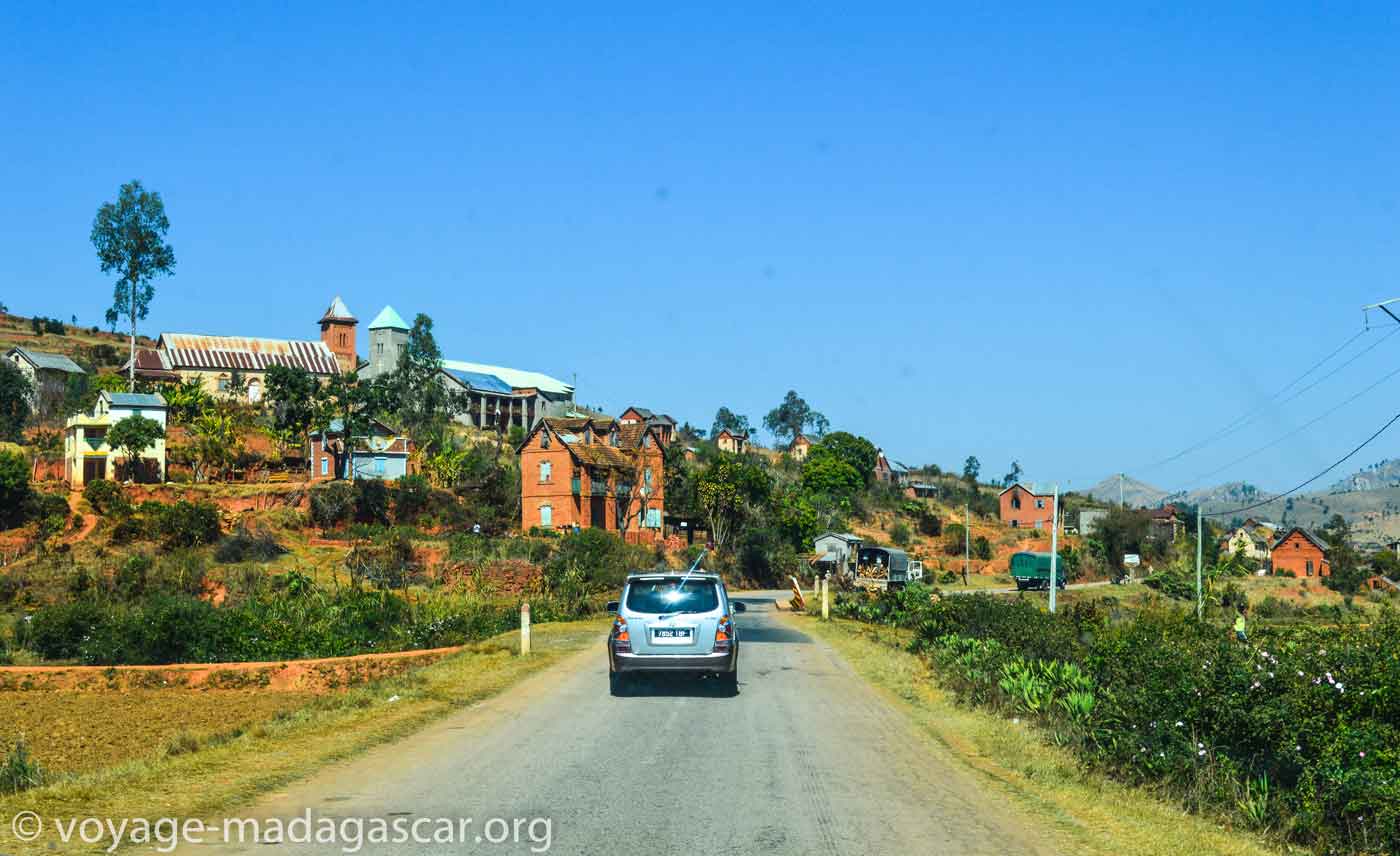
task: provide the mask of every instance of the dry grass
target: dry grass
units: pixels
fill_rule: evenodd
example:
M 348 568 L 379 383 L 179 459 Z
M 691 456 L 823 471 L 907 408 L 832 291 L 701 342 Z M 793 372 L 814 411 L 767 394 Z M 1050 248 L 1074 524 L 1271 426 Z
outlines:
M 135 690 L 123 692 L 31 691 L 0 692 L 0 744 L 7 748 L 22 734 L 32 752 L 50 773 L 87 773 L 124 762 L 156 756 L 165 742 L 177 735 L 190 735 L 203 740 L 239 731 L 306 705 L 314 696 L 309 693 L 276 693 L 241 690 L 205 691 L 172 688 Z
M 208 817 L 308 775 L 327 764 L 406 735 L 447 714 L 498 693 L 598 641 L 607 624 L 603 619 L 575 622 L 537 625 L 533 631 L 533 655 L 527 659 L 516 656 L 514 634 L 503 635 L 414 673 L 315 701 L 252 726 L 237 736 L 224 735 L 204 740 L 177 733 L 155 748 L 152 757 L 62 779 L 50 785 L 0 800 L 0 819 L 28 809 L 46 817 Z M 8 826 L 0 832 L 0 847 L 7 845 Z M 109 728 L 100 718 L 89 725 L 94 728 Z M 52 852 L 79 852 L 60 847 Z
M 1032 728 L 961 706 L 937 687 L 925 662 L 903 650 L 907 633 L 839 620 L 825 623 L 808 617 L 792 617 L 804 630 L 830 643 L 864 677 L 890 697 L 944 754 L 985 776 L 990 786 L 1043 822 L 1045 833 L 1062 852 L 1111 856 L 1178 856 L 1182 854 L 1227 854 L 1231 856 L 1262 856 L 1279 852 L 1249 834 L 1223 828 L 1202 817 L 1193 816 L 1143 790 L 1131 788 L 1084 769 L 1068 752 L 1050 745 Z

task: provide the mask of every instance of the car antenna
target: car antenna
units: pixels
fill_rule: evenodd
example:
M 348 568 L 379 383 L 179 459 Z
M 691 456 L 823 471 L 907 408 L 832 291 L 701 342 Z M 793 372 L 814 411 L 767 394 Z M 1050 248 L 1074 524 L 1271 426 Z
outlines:
M 679 591 L 685 584 L 698 567 L 702 559 L 704 558 L 708 551 L 702 548 L 702 552 L 698 555 L 677 587 Z

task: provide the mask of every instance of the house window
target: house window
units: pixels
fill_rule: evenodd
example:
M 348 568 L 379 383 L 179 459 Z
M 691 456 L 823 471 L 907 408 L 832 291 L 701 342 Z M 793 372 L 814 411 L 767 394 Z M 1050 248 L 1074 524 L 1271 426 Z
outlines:
M 327 476 L 329 473 L 329 458 L 325 456 L 321 456 L 321 476 Z
M 661 528 L 661 509 L 652 508 L 647 510 L 645 520 L 645 526 L 648 528 Z
M 373 472 L 375 475 L 382 476 L 386 474 L 386 457 L 378 456 L 374 458 L 373 468 Z
M 1019 528 L 1019 521 L 1013 518 L 1010 522 L 1012 528 Z
M 652 485 L 653 479 L 653 470 L 649 467 L 644 470 L 644 484 L 648 487 Z
M 220 392 L 227 392 L 229 388 L 229 384 L 230 378 L 226 375 L 218 377 L 217 384 L 217 390 Z
M 539 507 L 540 523 L 541 527 L 552 527 L 552 506 L 548 504 L 544 504 Z
M 1312 560 L 1307 560 L 1305 568 L 1306 576 L 1308 577 L 1312 577 L 1314 573 L 1314 565 Z
M 1034 521 L 1034 528 L 1038 529 L 1042 529 L 1042 520 L 1038 519 Z
M 549 448 L 551 443 L 549 431 L 545 430 L 541 432 L 540 445 L 541 448 Z
M 1011 501 L 1011 507 L 1016 510 L 1020 510 L 1022 506 L 1021 500 L 1019 496 L 1013 496 L 1013 499 Z
M 552 473 L 552 462 L 546 461 L 540 463 L 539 468 L 539 481 L 542 483 L 546 483 L 551 481 Z
M 1037 498 L 1035 502 L 1036 509 L 1045 509 L 1045 502 L 1043 498 Z
M 618 432 L 615 430 L 610 433 L 610 445 L 617 448 L 620 444 L 620 438 Z
M 651 448 L 652 438 L 650 434 L 648 434 L 643 436 L 642 440 L 642 444 L 643 448 Z
M 376 350 L 376 354 L 382 356 L 383 352 L 383 343 L 381 342 L 375 345 Z

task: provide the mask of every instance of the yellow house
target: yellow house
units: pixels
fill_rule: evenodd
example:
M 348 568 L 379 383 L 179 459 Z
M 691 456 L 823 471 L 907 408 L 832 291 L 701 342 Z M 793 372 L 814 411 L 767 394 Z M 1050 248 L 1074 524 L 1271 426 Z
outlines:
M 102 391 L 92 413 L 73 416 L 67 422 L 65 437 L 65 475 L 72 487 L 80 488 L 89 481 L 116 478 L 117 463 L 125 457 L 107 444 L 107 435 L 111 427 L 124 419 L 137 415 L 156 421 L 165 429 L 167 422 L 166 401 L 158 394 L 124 393 Z M 139 456 L 143 465 L 135 475 L 136 480 L 164 482 L 166 470 L 166 445 L 163 436 Z

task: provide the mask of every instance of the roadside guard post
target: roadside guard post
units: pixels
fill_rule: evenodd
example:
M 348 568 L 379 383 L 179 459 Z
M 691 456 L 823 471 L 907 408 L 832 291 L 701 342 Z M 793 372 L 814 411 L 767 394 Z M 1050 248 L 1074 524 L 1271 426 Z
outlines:
M 796 577 L 790 577 L 792 584 L 791 588 L 793 595 L 791 603 L 795 610 L 801 610 L 805 611 L 806 607 L 805 597 L 802 592 L 801 587 Z
M 821 583 L 821 614 L 823 620 L 829 620 L 829 585 L 827 577 L 823 577 Z
M 531 642 L 530 631 L 530 607 L 528 602 L 524 602 L 521 607 L 520 614 L 520 656 L 528 656 L 530 653 Z

